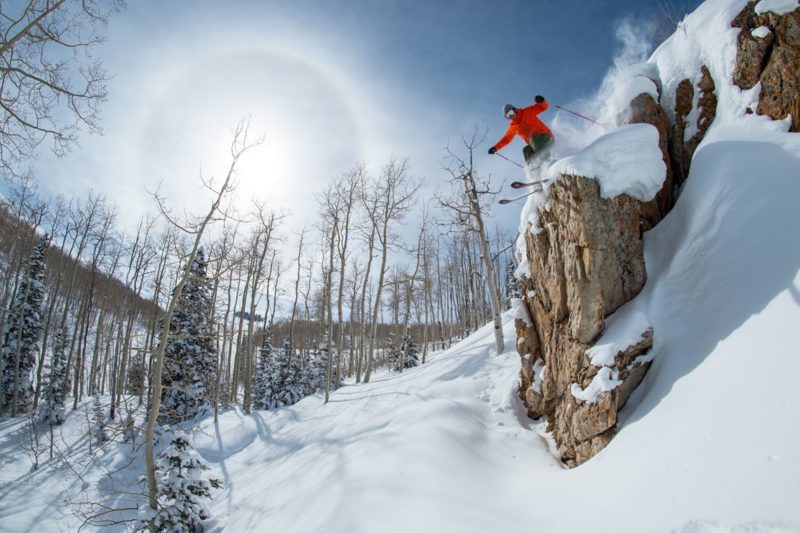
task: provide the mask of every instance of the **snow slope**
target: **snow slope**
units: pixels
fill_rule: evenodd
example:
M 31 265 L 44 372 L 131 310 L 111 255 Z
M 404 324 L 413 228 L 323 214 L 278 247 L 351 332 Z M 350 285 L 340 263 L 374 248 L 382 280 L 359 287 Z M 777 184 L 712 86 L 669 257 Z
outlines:
M 597 457 L 574 471 L 563 469 L 515 396 L 519 358 L 511 349 L 515 339 L 509 312 L 504 319 L 508 353 L 492 356 L 493 334 L 488 326 L 446 352 L 434 355 L 428 364 L 400 374 L 379 374 L 371 384 L 346 386 L 333 394 L 329 405 L 312 396 L 289 408 L 245 414 L 233 410 L 222 415 L 218 426 L 207 420 L 193 442 L 225 484 L 212 505 L 215 527 L 225 531 L 472 532 L 524 530 L 539 531 L 799 531 L 800 462 L 796 456 L 798 401 L 789 381 L 799 366 L 790 355 L 799 305 L 795 296 L 800 279 L 794 276 L 791 287 L 772 296 L 756 284 L 741 299 L 721 282 L 719 294 L 760 304 L 756 316 L 738 313 L 715 329 L 696 316 L 708 311 L 654 313 L 656 329 L 664 323 L 680 328 L 683 343 L 661 347 L 653 369 L 625 412 L 626 422 L 615 441 Z M 0 488 L 0 531 L 74 530 L 79 522 L 67 510 L 52 511 L 61 490 L 93 490 L 61 470 Z M 679 303 L 691 297 L 682 274 L 665 277 L 671 285 L 649 293 L 654 302 L 664 290 Z M 119 465 L 124 453 L 110 451 L 102 465 L 82 472 L 86 479 Z M 658 238 L 692 238 L 684 225 L 676 223 L 673 236 L 664 231 Z M 769 358 L 769 373 L 759 373 L 755 353 Z M 745 320 L 722 342 L 714 342 L 741 319 Z M 14 436 L 3 433 L 3 443 Z
M 800 216 L 792 204 L 800 193 L 800 179 L 788 173 L 764 173 L 747 183 L 730 179 L 744 171 L 763 169 L 752 150 L 773 161 L 772 170 L 797 168 L 797 157 L 768 145 L 721 144 L 697 152 L 695 171 L 679 205 L 647 239 L 650 280 L 641 296 L 627 307 L 646 313 L 658 333 L 654 366 L 624 412 L 624 424 L 616 439 L 599 456 L 575 470 L 563 470 L 514 396 L 519 362 L 514 352 L 491 357 L 492 335 L 488 327 L 424 366 L 400 375 L 383 375 L 371 384 L 342 388 L 324 408 L 315 397 L 288 409 L 246 416 L 230 413 L 197 446 L 224 474 L 229 487 L 213 506 L 220 525 L 231 531 L 513 531 L 799 531 L 800 527 L 800 460 L 798 452 L 800 402 L 792 384 L 800 368 L 795 349 L 800 341 L 800 243 L 797 238 Z M 506 315 L 507 349 L 513 344 L 513 329 Z

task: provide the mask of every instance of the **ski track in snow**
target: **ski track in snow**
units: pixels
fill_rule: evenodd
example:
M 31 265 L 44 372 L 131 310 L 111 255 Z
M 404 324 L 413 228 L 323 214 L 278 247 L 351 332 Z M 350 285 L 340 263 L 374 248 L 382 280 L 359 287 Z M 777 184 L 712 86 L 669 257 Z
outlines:
M 335 531 L 371 531 L 379 517 L 371 515 L 380 508 L 382 528 L 390 531 L 427 530 L 447 530 L 448 524 L 464 522 L 464 515 L 483 532 L 497 527 L 498 514 L 485 512 L 482 502 L 491 501 L 495 490 L 503 490 L 496 475 L 504 468 L 496 459 L 501 443 L 520 440 L 525 448 L 532 447 L 553 466 L 560 467 L 534 432 L 515 391 L 519 358 L 511 351 L 515 340 L 511 317 L 505 317 L 506 353 L 499 357 L 491 355 L 494 341 L 489 328 L 446 352 L 434 355 L 427 364 L 398 374 L 378 373 L 369 384 L 345 387 L 332 394 L 330 402 L 322 407 L 320 397 L 310 398 L 283 410 L 253 413 L 258 436 L 246 450 L 227 440 L 228 428 L 217 434 L 223 442 L 196 443 L 197 449 L 209 459 L 216 459 L 221 470 L 237 471 L 228 481 L 232 483 L 215 505 L 219 522 L 234 530 L 259 528 L 314 532 L 324 525 Z M 254 499 L 266 503 L 250 490 L 262 491 L 265 478 L 273 489 L 267 507 L 247 511 Z M 207 453 L 215 449 L 233 452 L 219 462 L 220 454 Z M 454 504 L 462 518 L 447 517 Z M 260 522 L 266 516 L 273 518 L 268 528 Z M 301 509 L 316 509 L 306 516 Z

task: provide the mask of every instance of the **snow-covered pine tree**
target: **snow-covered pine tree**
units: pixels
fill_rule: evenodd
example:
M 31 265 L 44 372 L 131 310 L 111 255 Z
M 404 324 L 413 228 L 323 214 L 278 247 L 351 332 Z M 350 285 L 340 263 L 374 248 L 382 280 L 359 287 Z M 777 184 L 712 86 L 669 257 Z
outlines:
M 511 306 L 511 300 L 515 298 L 522 298 L 522 288 L 520 283 L 515 274 L 516 268 L 513 262 L 509 260 L 506 269 L 506 281 L 505 285 L 506 293 L 506 297 L 509 307 Z
M 127 393 L 133 395 L 142 395 L 145 382 L 146 365 L 144 355 L 141 351 L 135 353 L 131 358 L 126 375 L 127 382 L 126 385 Z
M 402 356 L 400 345 L 399 347 L 395 341 L 395 335 L 392 333 L 388 333 L 385 343 L 385 359 L 395 370 L 399 370 L 400 361 Z
M 303 393 L 301 379 L 301 370 L 298 357 L 293 357 L 288 339 L 285 339 L 278 359 L 280 362 L 276 366 L 280 373 L 280 380 L 276 391 L 278 403 L 281 406 L 291 405 L 298 402 L 303 397 Z
M 260 350 L 260 354 L 256 370 L 253 377 L 252 392 L 253 406 L 257 409 L 268 409 L 274 407 L 274 392 L 275 384 L 273 380 L 274 376 L 272 337 L 271 330 L 268 329 L 265 333 Z
M 203 500 L 212 498 L 212 489 L 222 488 L 222 481 L 211 477 L 206 473 L 210 469 L 205 462 L 191 446 L 186 435 L 182 432 L 176 432 L 169 446 L 160 454 L 156 465 L 158 484 L 158 497 L 159 509 L 151 522 L 156 531 L 183 532 L 192 533 L 203 531 L 203 521 L 211 517 Z
M 399 357 L 396 362 L 395 366 L 395 370 L 399 371 L 417 366 L 419 363 L 419 350 L 413 336 L 407 330 L 402 344 L 398 353 Z
M 66 362 L 67 332 L 62 328 L 54 334 L 53 348 L 47 380 L 44 390 L 43 400 L 39 407 L 39 420 L 53 426 L 62 424 L 65 419 L 65 404 L 64 383 L 67 373 Z
M 43 326 L 42 319 L 44 292 L 45 254 L 49 245 L 49 238 L 46 234 L 33 250 L 25 273 L 17 289 L 15 300 L 9 312 L 3 335 L 3 344 L 0 358 L 0 413 L 8 413 L 13 416 L 30 411 L 33 397 L 32 374 L 40 348 L 39 344 Z
M 163 389 L 160 415 L 163 420 L 170 422 L 182 421 L 192 418 L 209 407 L 212 403 L 217 365 L 217 358 L 213 326 L 211 322 L 211 305 L 209 281 L 206 275 L 207 263 L 203 250 L 199 249 L 191 268 L 191 273 L 178 302 L 170 324 L 170 334 L 165 351 L 164 367 L 162 377 Z
M 107 418 L 102 406 L 100 394 L 95 390 L 93 391 L 92 420 L 91 419 L 92 424 L 91 433 L 97 443 L 102 445 L 110 439 L 106 431 L 107 425 Z
M 136 421 L 133 412 L 128 411 L 125 417 L 123 425 L 123 441 L 130 443 L 135 444 L 136 438 L 139 432 L 138 428 L 136 426 Z
M 327 356 L 329 348 L 329 340 L 326 334 L 316 350 L 312 352 L 309 356 L 304 375 L 303 384 L 303 395 L 312 395 L 324 387 Z

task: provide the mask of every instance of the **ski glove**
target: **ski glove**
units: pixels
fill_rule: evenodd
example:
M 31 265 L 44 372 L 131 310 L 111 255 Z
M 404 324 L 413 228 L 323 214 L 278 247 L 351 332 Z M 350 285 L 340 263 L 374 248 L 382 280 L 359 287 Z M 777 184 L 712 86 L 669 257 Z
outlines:
M 545 99 L 544 97 L 540 95 L 536 95 L 535 97 L 535 101 L 538 103 L 541 103 L 545 101 Z
M 497 151 L 497 150 L 494 146 L 490 148 L 489 147 L 488 153 L 491 155 L 495 154 Z

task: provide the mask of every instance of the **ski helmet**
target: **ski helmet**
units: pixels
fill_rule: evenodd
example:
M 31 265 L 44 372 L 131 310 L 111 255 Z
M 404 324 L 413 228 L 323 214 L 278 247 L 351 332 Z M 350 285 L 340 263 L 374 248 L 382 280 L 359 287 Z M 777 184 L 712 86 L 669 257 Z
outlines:
M 515 116 L 517 109 L 516 107 L 511 104 L 506 104 L 504 107 L 503 114 L 507 119 L 511 119 Z

